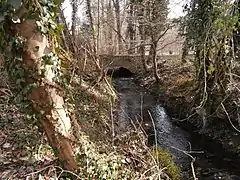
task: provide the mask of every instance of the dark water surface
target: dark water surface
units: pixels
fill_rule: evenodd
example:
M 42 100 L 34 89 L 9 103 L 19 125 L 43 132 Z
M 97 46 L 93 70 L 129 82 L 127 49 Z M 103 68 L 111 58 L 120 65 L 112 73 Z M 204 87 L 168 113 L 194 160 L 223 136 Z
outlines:
M 183 152 L 198 151 L 191 154 L 196 160 L 194 166 L 198 180 L 213 180 L 217 179 L 230 180 L 240 180 L 240 164 L 235 163 L 234 157 L 226 158 L 224 150 L 217 146 L 213 146 L 211 142 L 201 138 L 201 137 L 193 133 L 189 133 L 174 124 L 164 108 L 157 102 L 157 98 L 135 82 L 134 78 L 114 78 L 114 84 L 119 96 L 120 102 L 120 107 L 118 111 L 117 118 L 120 133 L 123 132 L 132 127 L 132 123 L 140 122 L 148 135 L 150 145 L 157 144 L 162 148 L 167 149 L 172 155 L 176 163 L 182 168 L 183 174 L 183 179 L 189 180 L 193 179 L 190 163 L 193 160 Z

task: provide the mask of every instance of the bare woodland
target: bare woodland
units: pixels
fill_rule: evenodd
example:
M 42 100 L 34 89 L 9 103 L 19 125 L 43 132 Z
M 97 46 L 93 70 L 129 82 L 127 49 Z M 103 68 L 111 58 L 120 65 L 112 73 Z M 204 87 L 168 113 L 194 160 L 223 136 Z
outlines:
M 140 109 L 141 113 L 135 116 L 135 125 L 131 118 L 131 127 L 122 134 L 117 131 L 119 123 L 115 117 L 121 102 L 120 96 L 129 90 L 129 84 L 133 85 L 131 90 L 139 101 L 138 95 L 150 101 L 154 99 L 154 106 L 160 102 L 170 109 L 174 122 L 166 115 L 165 120 L 174 126 L 190 126 L 184 122 L 191 123 L 189 134 L 196 129 L 201 133 L 206 133 L 210 129 L 216 130 L 212 136 L 219 135 L 218 140 L 227 142 L 239 131 L 239 60 L 239 1 L 191 0 L 184 8 L 186 15 L 175 19 L 169 19 L 169 0 L 56 0 L 52 1 L 34 0 L 10 1 L 0 0 L 0 74 L 2 80 L 0 86 L 1 107 L 0 112 L 0 155 L 0 171 L 0 178 L 15 179 L 22 177 L 40 178 L 41 173 L 48 179 L 52 177 L 70 177 L 74 179 L 169 179 L 178 180 L 183 175 L 167 151 L 158 147 L 158 142 L 149 148 L 149 134 L 144 131 L 151 129 L 157 142 L 157 130 L 149 109 L 142 113 L 144 105 L 142 98 L 140 104 L 134 102 L 130 92 L 124 96 L 128 98 L 122 111 L 133 105 Z M 190 152 L 178 150 L 191 158 L 190 176 L 197 180 L 194 165 L 195 159 L 191 154 L 191 143 Z M 118 95 L 113 72 L 122 82 L 118 86 L 126 85 Z M 224 127 L 232 133 L 229 137 L 214 127 Z M 122 79 L 116 72 L 135 78 Z M 147 114 L 152 122 L 143 122 Z M 238 152 L 240 145 L 239 141 L 234 144 Z M 152 96 L 148 98 L 148 90 Z M 105 64 L 103 58 L 107 56 Z M 171 136 L 175 132 L 169 131 Z M 176 138 L 174 142 L 180 142 Z M 202 171 L 196 168 L 196 172 Z M 191 58 L 187 57 L 191 53 Z
M 143 173 L 150 167 L 154 167 L 150 174 L 158 171 L 158 167 L 146 144 L 146 138 L 142 132 L 133 131 L 127 132 L 129 138 L 122 139 L 120 144 L 115 146 L 115 132 L 111 124 L 113 120 L 109 115 L 112 111 L 116 97 L 115 92 L 106 75 L 105 68 L 101 66 L 100 55 L 141 54 L 144 67 L 149 71 L 149 61 L 155 73 L 155 79 L 159 79 L 157 72 L 157 53 L 158 43 L 171 27 L 167 20 L 167 8 L 168 2 L 163 0 L 155 1 L 134 1 L 127 2 L 118 0 L 108 1 L 92 1 L 88 0 L 80 2 L 76 0 L 70 1 L 68 5 L 71 10 L 71 23 L 69 24 L 60 1 L 45 1 L 31 0 L 12 2 L 0 1 L 2 6 L 6 9 L 6 16 L 1 14 L 1 51 L 2 70 L 7 72 L 9 80 L 4 88 L 13 93 L 3 95 L 10 100 L 16 93 L 19 107 L 14 101 L 6 101 L 2 114 L 9 118 L 13 115 L 8 113 L 9 102 L 17 109 L 14 113 L 18 114 L 24 127 L 36 128 L 35 132 L 40 146 L 47 142 L 52 151 L 47 153 L 51 154 L 51 159 L 57 159 L 63 169 L 59 176 L 66 172 L 77 179 L 81 176 L 89 178 L 117 179 L 121 176 L 126 177 L 146 177 L 150 175 Z M 140 162 L 139 167 L 140 173 L 135 173 L 133 161 L 129 164 L 123 161 L 128 155 L 133 156 L 146 157 L 147 161 Z M 11 146 L 16 139 L 6 143 L 4 138 L 3 146 L 8 148 L 12 158 L 15 148 Z M 11 174 L 4 172 L 4 176 L 17 177 L 21 176 L 18 172 Z M 8 126 L 8 118 L 2 118 L 2 126 Z M 177 171 L 177 167 L 170 161 L 170 166 Z M 159 171 L 155 176 L 168 175 Z M 144 58 L 148 48 L 149 54 L 148 59 Z M 6 132 L 8 137 L 14 134 L 13 132 Z M 167 153 L 166 161 L 171 159 Z M 30 124 L 24 118 L 32 120 Z M 84 12 L 79 16 L 79 9 Z M 140 150 L 139 146 L 144 147 L 144 151 Z M 177 172 L 173 177 L 180 177 Z M 136 150 L 131 155 L 132 148 Z M 125 172 L 129 167 L 130 171 Z M 14 86 L 10 87 L 11 82 Z M 22 146 L 17 148 L 24 149 Z M 137 134 L 138 138 L 134 140 Z
M 172 28 L 173 20 L 171 19 L 167 19 L 167 3 L 163 5 L 157 1 L 144 1 L 144 3 L 139 1 L 117 1 L 111 0 L 107 1 L 103 0 L 104 1 L 83 1 L 79 2 L 73 1 L 71 3 L 72 7 L 66 2 L 62 7 L 63 14 L 67 17 L 68 24 L 69 32 L 78 43 L 78 49 L 82 49 L 80 47 L 88 48 L 91 45 L 86 43 L 90 43 L 96 47 L 98 54 L 103 55 L 101 54 L 123 55 L 130 54 L 128 55 L 141 54 L 143 50 L 145 55 L 148 55 L 151 50 L 151 45 L 153 41 L 158 41 L 157 54 L 166 54 L 172 51 L 180 55 L 181 49 L 182 38 L 178 36 L 177 27 Z M 175 47 L 171 46 L 173 43 L 176 47 L 176 41 L 179 45 L 177 51 Z M 166 12 L 162 11 L 161 8 L 165 10 Z M 70 11 L 74 12 L 71 15 Z M 77 9 L 76 13 L 74 9 Z M 154 18 L 155 15 L 158 18 Z M 161 16 L 160 18 L 159 12 Z

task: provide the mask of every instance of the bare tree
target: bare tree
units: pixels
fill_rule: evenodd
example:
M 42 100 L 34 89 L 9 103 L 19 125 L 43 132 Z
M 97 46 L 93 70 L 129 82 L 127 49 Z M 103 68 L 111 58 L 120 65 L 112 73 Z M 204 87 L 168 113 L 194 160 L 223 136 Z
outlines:
M 108 54 L 109 52 L 110 54 L 113 53 L 113 46 L 112 48 L 113 42 L 113 31 L 111 26 L 114 26 L 113 19 L 112 3 L 112 0 L 108 0 L 107 3 L 107 7 L 106 12 L 107 10 L 107 16 L 106 18 L 108 23 L 107 24 L 107 32 L 106 41 L 109 46 Z
M 137 7 L 137 13 L 138 27 L 140 38 L 140 43 L 139 52 L 141 56 L 141 59 L 143 67 L 146 72 L 148 71 L 148 67 L 146 62 L 145 53 L 145 44 L 147 35 L 146 32 L 146 27 L 144 22 L 145 18 L 144 20 L 144 15 L 146 11 L 143 5 L 142 4 L 138 4 Z
M 119 0 L 113 0 L 113 3 L 115 12 L 116 20 L 117 32 L 118 48 L 118 55 L 122 50 L 122 40 L 121 31 L 121 27 L 120 12 L 120 4 Z
M 77 5 L 78 1 L 76 0 L 71 0 L 72 10 L 72 24 L 71 28 L 72 36 L 73 40 L 76 41 L 76 25 L 77 21 L 76 23 L 77 18 L 77 14 L 78 4 Z
M 128 53 L 131 54 L 135 53 L 135 48 L 134 48 L 136 41 L 136 37 L 135 20 L 135 15 L 134 10 L 135 12 L 134 0 L 130 0 L 129 5 L 128 18 L 127 33 L 126 31 L 127 39 L 129 36 L 130 46 L 129 44 L 129 49 Z
M 153 64 L 153 71 L 156 81 L 157 81 L 161 80 L 158 74 L 157 59 L 157 48 L 159 40 L 165 35 L 169 28 L 169 27 L 166 22 L 168 13 L 168 8 L 167 8 L 169 1 L 167 0 L 146 0 L 141 2 L 140 1 L 141 8 L 145 8 L 139 10 L 140 12 L 140 16 L 142 17 L 139 28 L 141 32 L 140 33 L 142 34 L 142 38 L 144 38 L 144 34 L 145 35 L 149 38 L 151 46 L 150 45 L 149 57 L 150 57 Z M 143 63 L 145 67 L 145 60 L 143 60 Z M 143 50 L 143 45 L 141 48 L 142 52 Z
M 92 13 L 91 4 L 91 0 L 86 0 L 86 3 L 87 7 L 86 12 L 88 17 L 91 30 L 93 42 L 93 52 L 96 53 L 96 47 L 97 49 L 96 44 L 96 36 L 94 27 L 94 23 Z
M 62 42 L 63 48 L 68 51 L 69 51 L 69 47 L 67 39 L 65 34 L 64 31 L 61 31 L 60 34 Z M 62 19 L 61 16 L 58 16 L 58 18 L 56 18 L 57 24 L 64 24 Z M 63 28 L 64 30 L 64 25 Z

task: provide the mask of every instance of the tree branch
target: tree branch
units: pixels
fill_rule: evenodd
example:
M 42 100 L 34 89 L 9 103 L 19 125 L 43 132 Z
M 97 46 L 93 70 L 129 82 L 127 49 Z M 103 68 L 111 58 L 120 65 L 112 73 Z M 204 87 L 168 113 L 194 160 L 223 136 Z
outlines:
M 159 35 L 160 36 L 156 39 L 157 43 L 168 31 L 168 30 L 172 28 L 172 26 L 168 25 L 163 33 Z
M 156 50 L 158 51 L 162 50 L 168 46 L 169 45 L 173 44 L 179 40 L 175 39 L 177 40 L 170 42 L 166 44 L 162 47 Z

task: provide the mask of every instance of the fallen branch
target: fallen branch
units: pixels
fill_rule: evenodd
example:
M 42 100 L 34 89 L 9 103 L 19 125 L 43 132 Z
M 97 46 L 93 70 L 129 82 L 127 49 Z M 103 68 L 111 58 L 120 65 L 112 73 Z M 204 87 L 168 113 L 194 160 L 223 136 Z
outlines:
M 221 105 L 223 109 L 226 114 L 229 121 L 229 122 L 234 129 L 238 132 L 240 133 L 240 130 L 233 125 L 235 124 L 233 124 L 229 115 L 224 105 L 223 104 L 222 102 Z
M 202 151 L 198 151 L 200 152 L 194 151 L 188 151 L 190 152 L 182 150 L 178 148 L 171 146 L 171 148 L 175 149 L 183 153 L 188 156 L 192 159 L 191 164 L 191 168 L 194 180 L 198 180 L 198 177 L 197 179 L 194 166 L 195 158 L 191 155 L 189 154 L 192 153 L 205 153 Z

